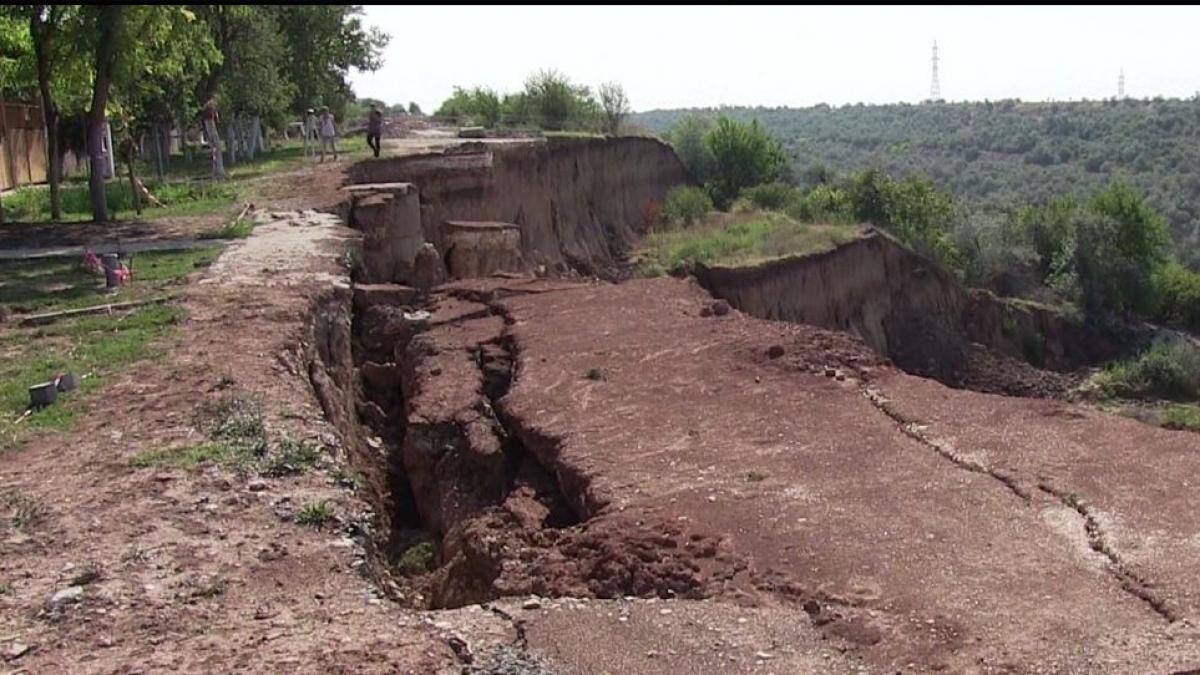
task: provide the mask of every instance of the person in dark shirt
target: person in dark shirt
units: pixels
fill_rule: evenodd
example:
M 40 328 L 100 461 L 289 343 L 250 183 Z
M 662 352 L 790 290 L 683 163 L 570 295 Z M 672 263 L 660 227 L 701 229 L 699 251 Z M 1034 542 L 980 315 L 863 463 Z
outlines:
M 372 105 L 368 118 L 367 133 L 367 144 L 373 151 L 375 157 L 379 157 L 380 153 L 380 143 L 382 128 L 383 116 L 377 105 Z

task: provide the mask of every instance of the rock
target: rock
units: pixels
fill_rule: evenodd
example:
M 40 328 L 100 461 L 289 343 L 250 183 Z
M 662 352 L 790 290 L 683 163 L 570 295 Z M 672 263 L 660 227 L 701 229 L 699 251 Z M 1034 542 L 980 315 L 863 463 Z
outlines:
M 412 285 L 421 290 L 427 290 L 445 281 L 446 271 L 444 264 L 436 248 L 432 243 L 425 242 L 418 251 L 413 264 L 412 279 Z
M 728 314 L 731 308 L 729 304 L 724 300 L 718 300 L 712 304 L 712 311 L 715 316 L 723 316 Z
M 5 659 L 10 660 L 15 660 L 20 658 L 26 654 L 30 650 L 30 646 L 17 642 L 15 642 L 10 644 L 8 648 L 4 652 Z
M 772 360 L 781 357 L 785 354 L 785 350 L 782 346 L 778 345 L 773 345 L 769 347 L 766 353 L 767 357 Z
M 51 600 L 51 605 L 60 605 L 79 602 L 82 598 L 84 591 L 83 586 L 71 586 L 55 593 Z
M 260 492 L 266 490 L 268 487 L 267 481 L 260 479 L 255 479 L 248 482 L 247 487 L 250 492 Z
M 835 375 L 835 379 L 839 381 L 844 381 L 846 378 L 845 374 L 842 371 L 838 370 Z
M 707 318 L 712 316 L 712 310 L 710 306 L 706 306 L 701 308 L 700 313 L 700 317 Z
M 542 606 L 540 600 L 532 598 L 527 600 L 522 603 L 522 609 L 530 610 L 534 610 L 538 609 Z
M 827 377 L 833 377 L 838 373 L 835 369 L 826 367 L 824 370 L 824 375 Z
M 13 313 L 8 307 L 4 305 L 0 305 L 0 323 L 4 323 L 8 321 L 12 318 Z
M 463 663 L 469 664 L 473 662 L 474 656 L 468 643 L 461 637 L 457 635 L 452 635 L 447 639 L 447 643 L 450 647 Z

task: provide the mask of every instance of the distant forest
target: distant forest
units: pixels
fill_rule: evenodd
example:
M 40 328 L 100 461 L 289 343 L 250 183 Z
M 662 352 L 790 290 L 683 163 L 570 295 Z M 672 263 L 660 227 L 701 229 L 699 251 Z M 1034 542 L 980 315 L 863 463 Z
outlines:
M 1124 178 L 1145 192 L 1152 205 L 1169 220 L 1179 257 L 1193 268 L 1200 268 L 1200 100 L 1112 100 L 1089 102 L 1033 103 L 1008 100 L 998 102 L 831 106 L 823 105 L 803 109 L 731 107 L 679 110 L 657 110 L 632 115 L 629 121 L 663 135 L 683 116 L 723 114 L 743 121 L 755 118 L 782 143 L 793 164 L 796 183 L 812 185 L 829 176 L 876 167 L 898 177 L 914 173 L 925 174 L 976 214 L 991 212 L 1011 213 L 1016 208 L 1041 203 L 1053 196 L 1090 193 L 1114 178 Z

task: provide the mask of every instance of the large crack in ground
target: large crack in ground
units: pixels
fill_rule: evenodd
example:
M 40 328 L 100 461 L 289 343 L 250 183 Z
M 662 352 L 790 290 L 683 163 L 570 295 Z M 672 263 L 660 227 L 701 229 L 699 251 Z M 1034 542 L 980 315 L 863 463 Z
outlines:
M 1091 549 L 1105 557 L 1108 562 L 1108 570 L 1118 581 L 1122 589 L 1145 602 L 1150 608 L 1171 624 L 1179 619 L 1176 612 L 1169 607 L 1164 599 L 1160 598 L 1151 590 L 1149 582 L 1132 570 L 1113 547 L 1110 540 L 1092 509 L 1074 493 L 1065 491 L 1055 487 L 1044 479 L 1038 482 L 1038 489 L 1059 501 L 1065 506 L 1077 513 L 1082 520 L 1088 543 Z
M 369 460 L 387 488 L 375 497 L 380 511 L 388 510 L 390 528 L 381 528 L 378 565 L 388 569 L 381 586 L 402 603 L 435 610 L 489 602 L 504 596 L 704 598 L 718 592 L 723 582 L 747 567 L 716 536 L 688 531 L 676 524 L 643 523 L 638 515 L 611 513 L 593 520 L 606 505 L 592 493 L 588 476 L 559 458 L 561 440 L 545 435 L 536 425 L 507 409 L 506 399 L 518 376 L 519 352 L 502 299 L 534 291 L 497 288 L 457 290 L 405 301 L 402 306 L 359 307 L 358 311 L 374 312 L 369 322 L 355 316 L 355 356 L 364 385 L 356 419 L 368 430 Z M 413 550 L 431 552 L 414 568 Z
M 1035 487 L 1079 515 L 1082 520 L 1089 547 L 1107 559 L 1106 569 L 1115 578 L 1122 589 L 1145 603 L 1154 612 L 1171 624 L 1178 620 L 1178 614 L 1151 590 L 1151 583 L 1131 569 L 1114 548 L 1095 514 L 1075 493 L 1056 488 L 1045 479 L 1040 479 Z M 979 462 L 962 457 L 954 449 L 923 433 L 924 426 L 916 421 L 908 419 L 893 408 L 888 401 L 878 390 L 865 386 L 861 391 L 872 406 L 895 422 L 901 432 L 964 470 L 987 476 L 999 482 L 1027 504 L 1033 503 L 1030 491 L 1023 487 L 1017 477 L 985 466 Z
M 929 437 L 922 432 L 921 426 L 918 422 L 907 419 L 892 407 L 884 396 L 876 390 L 865 386 L 861 392 L 875 408 L 896 423 L 901 432 L 954 464 L 961 469 L 989 477 L 999 482 L 1015 495 L 1028 504 L 1031 500 L 1030 492 L 1020 484 L 1016 477 L 990 468 L 959 454 L 952 448 Z

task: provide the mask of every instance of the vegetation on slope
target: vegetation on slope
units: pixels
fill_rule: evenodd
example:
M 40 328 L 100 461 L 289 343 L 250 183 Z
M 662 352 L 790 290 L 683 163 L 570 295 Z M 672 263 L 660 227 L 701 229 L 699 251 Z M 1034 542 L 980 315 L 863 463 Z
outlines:
M 1024 207 L 1064 195 L 1085 196 L 1120 178 L 1145 194 L 1149 205 L 1167 219 L 1183 263 L 1200 270 L 1200 155 L 1193 150 L 1200 130 L 1200 99 L 1027 103 L 1016 101 L 926 105 L 817 106 L 809 108 L 735 108 L 653 111 L 634 115 L 630 120 L 662 135 L 681 124 L 703 124 L 688 118 L 711 119 L 721 114 L 737 120 L 755 119 L 780 142 L 794 168 L 798 183 L 807 187 L 825 184 L 839 175 L 875 168 L 896 176 L 927 175 L 939 189 L 948 191 L 978 219 L 1003 218 Z

